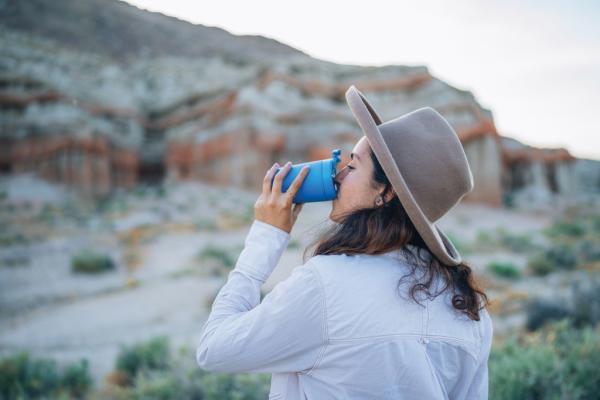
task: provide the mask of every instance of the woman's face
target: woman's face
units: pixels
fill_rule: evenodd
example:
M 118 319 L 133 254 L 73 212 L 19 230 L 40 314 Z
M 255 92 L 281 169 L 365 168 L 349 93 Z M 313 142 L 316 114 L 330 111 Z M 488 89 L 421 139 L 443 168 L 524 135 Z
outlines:
M 356 143 L 351 155 L 351 160 L 346 167 L 339 171 L 335 178 L 339 185 L 338 189 L 337 198 L 332 201 L 332 208 L 329 216 L 331 220 L 338 222 L 342 213 L 347 213 L 360 208 L 376 207 L 375 201 L 377 197 L 383 190 L 373 188 L 372 183 L 374 168 L 370 155 L 370 143 L 365 135 Z

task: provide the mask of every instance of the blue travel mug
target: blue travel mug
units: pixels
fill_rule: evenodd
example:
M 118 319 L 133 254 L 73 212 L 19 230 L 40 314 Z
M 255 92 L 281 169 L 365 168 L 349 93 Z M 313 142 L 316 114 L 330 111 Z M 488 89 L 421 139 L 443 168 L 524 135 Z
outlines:
M 293 199 L 293 203 L 318 202 L 336 199 L 338 187 L 334 179 L 337 173 L 336 169 L 338 161 L 340 162 L 341 149 L 336 149 L 332 151 L 332 158 L 297 164 L 292 164 L 288 173 L 284 178 L 282 184 L 282 192 L 286 192 L 296 177 L 304 166 L 308 166 L 309 169 L 300 188 Z M 271 182 L 272 188 L 276 174 L 282 168 L 277 168 Z

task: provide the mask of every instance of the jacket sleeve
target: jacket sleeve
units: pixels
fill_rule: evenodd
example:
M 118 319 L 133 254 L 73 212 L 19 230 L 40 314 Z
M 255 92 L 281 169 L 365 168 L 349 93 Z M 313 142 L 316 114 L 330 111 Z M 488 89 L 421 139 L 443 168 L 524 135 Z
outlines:
M 319 277 L 311 261 L 295 268 L 290 277 L 279 283 L 260 301 L 260 289 L 277 264 L 289 241 L 290 234 L 265 222 L 255 220 L 247 236 L 244 247 L 233 270 L 229 273 L 227 281 L 217 294 L 209 316 L 202 328 L 196 354 L 197 363 L 203 369 L 216 372 L 298 372 L 311 369 L 316 362 L 326 343 L 324 295 Z
M 493 334 L 493 327 L 491 318 L 487 310 L 483 309 L 481 313 L 483 325 L 483 340 L 481 354 L 477 370 L 467 392 L 466 399 L 488 399 L 489 395 L 489 385 L 488 362 L 491 349 Z

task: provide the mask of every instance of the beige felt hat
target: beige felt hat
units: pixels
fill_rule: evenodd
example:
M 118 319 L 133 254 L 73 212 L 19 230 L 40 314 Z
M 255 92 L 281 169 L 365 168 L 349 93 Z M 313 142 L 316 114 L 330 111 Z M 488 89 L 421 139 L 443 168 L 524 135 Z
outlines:
M 412 222 L 432 253 L 445 265 L 456 265 L 462 262 L 462 257 L 447 236 L 434 223 L 456 206 L 463 196 L 472 190 L 474 186 L 473 177 L 462 145 L 456 133 L 444 117 L 431 107 L 423 107 L 383 123 L 378 115 L 360 91 L 353 84 L 345 93 L 346 101 L 368 140 L 375 155 Z

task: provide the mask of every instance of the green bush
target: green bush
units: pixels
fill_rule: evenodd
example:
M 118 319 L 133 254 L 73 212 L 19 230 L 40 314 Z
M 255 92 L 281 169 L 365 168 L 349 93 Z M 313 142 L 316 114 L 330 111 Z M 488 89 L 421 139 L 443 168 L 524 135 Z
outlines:
M 572 287 L 572 310 L 571 317 L 575 326 L 577 327 L 588 326 L 594 326 L 600 323 L 600 279 L 587 279 L 575 282 Z
M 21 352 L 4 359 L 0 360 L 0 398 L 4 399 L 23 398 L 33 399 L 40 398 L 83 398 L 92 386 L 93 382 L 88 369 L 88 361 L 83 359 L 76 363 L 70 364 L 63 368 L 59 368 L 55 360 L 43 358 L 31 358 L 27 352 Z
M 553 321 L 560 320 L 569 316 L 570 314 L 570 309 L 563 302 L 534 299 L 525 306 L 527 318 L 526 326 L 528 330 L 533 331 L 539 329 L 547 323 Z
M 132 399 L 155 400 L 185 399 L 192 398 L 189 394 L 184 381 L 175 374 L 168 371 L 141 371 L 138 375 L 135 382 L 135 386 L 128 398 Z
M 583 261 L 588 262 L 596 262 L 600 261 L 600 240 L 582 239 L 577 242 L 577 252 L 580 256 Z
M 212 259 L 218 261 L 222 266 L 229 267 L 233 267 L 236 261 L 231 254 L 229 250 L 222 248 L 210 245 L 203 249 L 198 256 L 198 260 L 203 260 Z
M 543 253 L 539 253 L 532 257 L 528 261 L 527 266 L 531 273 L 538 276 L 544 276 L 548 274 L 556 271 L 556 267 Z
M 113 385 L 108 388 L 110 398 L 117 400 L 142 399 L 146 400 L 177 399 L 200 399 L 204 400 L 221 399 L 237 399 L 252 400 L 267 399 L 270 387 L 270 374 L 238 373 L 217 373 L 206 371 L 198 367 L 194 357 L 190 357 L 191 351 L 186 348 L 180 350 L 181 354 L 172 354 L 167 337 L 160 337 L 135 345 L 123 350 L 117 360 L 117 370 L 126 373 L 131 379 L 126 386 Z
M 499 244 L 495 237 L 489 232 L 482 230 L 478 230 L 477 234 L 473 245 L 476 250 L 481 251 L 490 250 L 494 250 L 498 248 Z
M 586 228 L 583 221 L 576 219 L 561 219 L 554 222 L 550 227 L 543 230 L 543 233 L 547 236 L 551 238 L 558 238 L 562 237 L 573 238 L 579 238 L 585 235 L 586 231 Z
M 547 399 L 549 395 L 560 393 L 560 376 L 556 366 L 559 360 L 551 345 L 545 344 L 530 346 L 519 344 L 516 339 L 511 339 L 499 349 L 492 351 L 489 360 L 489 389 L 491 399 Z
M 565 244 L 557 244 L 537 254 L 528 260 L 528 267 L 534 275 L 545 275 L 559 269 L 570 270 L 576 267 L 579 261 L 573 247 Z
M 475 239 L 474 246 L 478 251 L 489 251 L 505 249 L 517 253 L 528 253 L 539 250 L 539 245 L 533 242 L 533 237 L 529 234 L 525 233 L 521 234 L 512 233 L 503 227 L 499 227 L 491 232 L 479 230 Z
M 596 326 L 600 321 L 600 279 L 587 277 L 584 280 L 576 281 L 571 285 L 571 294 L 570 298 L 555 297 L 551 300 L 533 299 L 526 306 L 527 321 L 526 326 L 528 330 L 537 330 L 549 322 L 569 318 L 575 327 Z
M 236 258 L 244 248 L 244 246 L 236 246 L 228 248 L 223 248 L 209 245 L 198 254 L 197 260 L 202 261 L 214 261 L 217 265 L 209 263 L 205 270 L 213 276 L 226 277 L 229 272 L 234 268 L 237 258 Z
M 487 265 L 487 269 L 494 274 L 500 277 L 510 279 L 516 279 L 520 277 L 521 273 L 518 267 L 517 267 L 512 263 L 508 262 L 492 261 Z
M 572 247 L 567 245 L 556 245 L 546 250 L 545 254 L 558 268 L 563 269 L 573 269 L 577 265 L 578 261 L 577 255 Z
M 77 273 L 99 273 L 115 269 L 115 265 L 112 259 L 107 255 L 99 254 L 89 250 L 84 250 L 71 258 L 71 271 Z
M 497 233 L 498 241 L 501 246 L 511 251 L 518 253 L 525 253 L 530 252 L 537 249 L 537 245 L 533 243 L 531 235 L 527 234 L 515 234 L 510 232 L 503 228 L 498 228 Z
M 202 399 L 209 400 L 231 399 L 250 400 L 256 400 L 268 398 L 270 386 L 270 376 L 267 374 L 252 374 L 206 373 L 196 374 L 197 382 L 201 388 L 202 395 Z
M 17 232 L 12 232 L 7 229 L 3 229 L 0 232 L 0 247 L 7 247 L 11 246 L 27 244 L 29 241 L 27 237 L 23 233 Z
M 169 341 L 167 337 L 163 336 L 159 336 L 145 342 L 122 348 L 117 358 L 116 367 L 117 370 L 125 373 L 131 384 L 140 371 L 164 370 L 169 367 L 170 359 Z
M 505 344 L 492 350 L 489 361 L 490 385 L 490 399 L 595 399 L 600 391 L 600 375 L 597 367 L 600 363 L 600 328 L 586 327 L 580 330 L 573 327 L 568 320 L 563 320 L 547 326 L 545 330 L 517 338 L 513 336 Z

